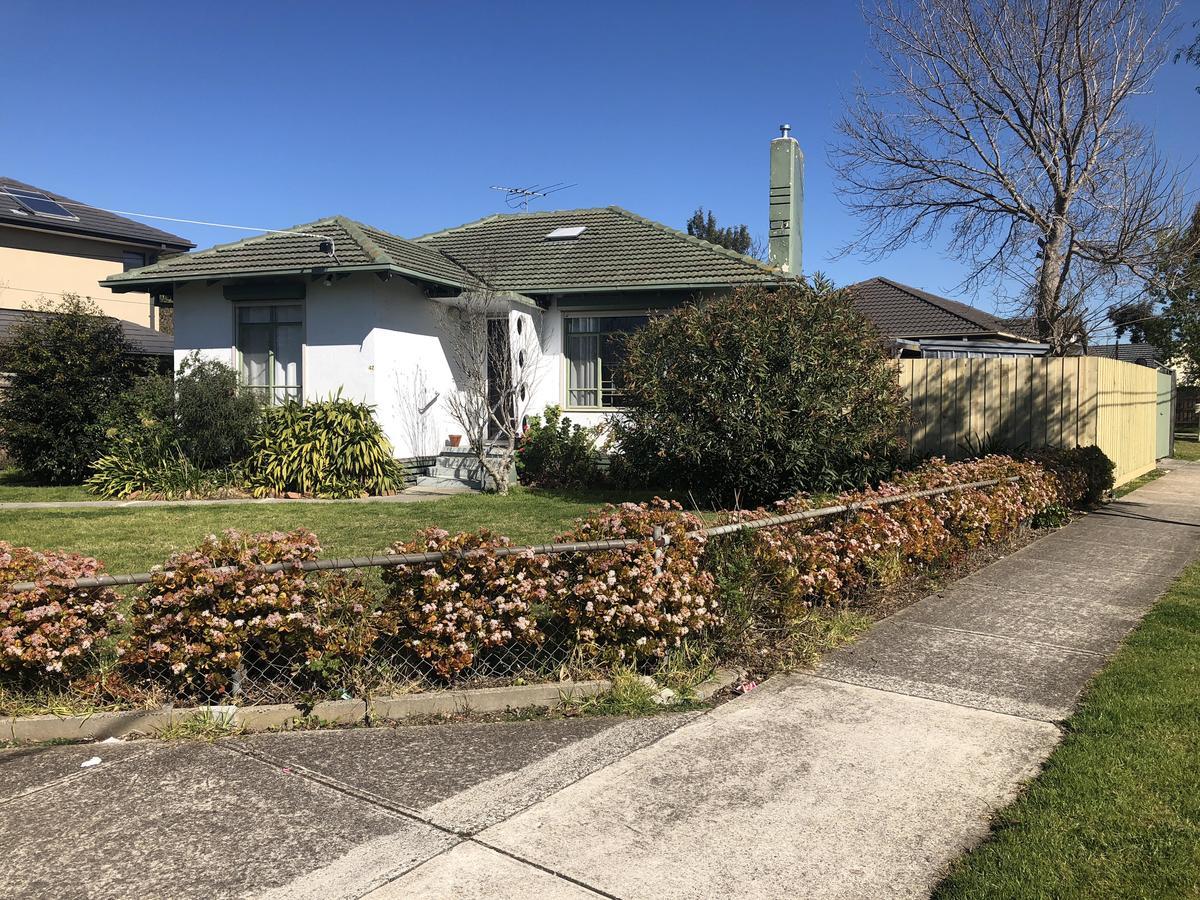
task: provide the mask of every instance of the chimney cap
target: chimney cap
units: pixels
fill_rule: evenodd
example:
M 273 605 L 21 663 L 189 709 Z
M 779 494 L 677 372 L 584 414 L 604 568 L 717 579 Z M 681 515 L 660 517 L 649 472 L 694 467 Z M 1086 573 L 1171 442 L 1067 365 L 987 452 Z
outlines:
M 779 126 L 781 137 L 785 138 L 790 137 L 791 125 L 784 123 Z

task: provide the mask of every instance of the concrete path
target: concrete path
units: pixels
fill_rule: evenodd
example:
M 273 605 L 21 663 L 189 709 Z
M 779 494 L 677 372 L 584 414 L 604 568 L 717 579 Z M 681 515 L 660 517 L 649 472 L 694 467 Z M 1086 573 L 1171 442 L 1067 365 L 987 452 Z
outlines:
M 7 897 L 266 897 L 277 898 L 544 897 L 925 897 L 949 861 L 984 835 L 991 812 L 1009 801 L 1053 749 L 1079 692 L 1179 570 L 1200 554 L 1200 467 L 1180 466 L 1175 472 L 907 609 L 809 673 L 780 678 L 707 714 L 670 714 L 637 720 L 593 719 L 260 735 L 208 744 L 115 744 L 0 751 L 0 881 Z M 94 753 L 102 764 L 79 768 Z
M 466 493 L 478 493 L 468 486 L 415 486 L 393 495 L 345 499 L 289 498 L 249 498 L 186 500 L 102 500 L 64 501 L 16 501 L 0 502 L 0 510 L 86 509 L 186 507 L 220 505 L 332 504 L 399 503 L 415 502 Z

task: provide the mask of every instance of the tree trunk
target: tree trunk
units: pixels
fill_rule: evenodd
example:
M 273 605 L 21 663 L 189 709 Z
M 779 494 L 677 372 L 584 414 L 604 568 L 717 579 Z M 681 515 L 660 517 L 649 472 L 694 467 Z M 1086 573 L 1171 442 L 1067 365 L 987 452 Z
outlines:
M 1047 236 L 1042 251 L 1042 259 L 1035 288 L 1035 321 L 1039 340 L 1050 345 L 1050 353 L 1054 356 L 1065 355 L 1069 339 L 1065 313 L 1060 304 L 1064 281 L 1066 259 L 1063 249 L 1063 234 L 1056 224 Z

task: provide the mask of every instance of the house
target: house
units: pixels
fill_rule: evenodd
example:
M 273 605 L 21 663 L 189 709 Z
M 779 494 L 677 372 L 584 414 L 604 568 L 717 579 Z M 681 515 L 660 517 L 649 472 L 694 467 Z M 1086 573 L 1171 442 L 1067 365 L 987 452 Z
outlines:
M 169 373 L 173 364 L 174 343 L 171 335 L 127 320 L 107 317 L 119 324 L 132 349 L 133 354 L 145 358 L 154 363 L 156 368 Z M 24 309 L 19 310 L 0 308 L 0 345 L 4 345 L 17 324 L 32 320 L 36 321 L 56 314 L 55 313 Z
M 882 277 L 876 277 L 850 286 L 856 308 L 891 343 L 892 353 L 901 358 L 939 358 L 1045 356 L 1049 345 L 1032 341 L 1012 324 L 968 305 Z
M 1119 360 L 1156 368 L 1179 369 L 1164 360 L 1164 354 L 1151 343 L 1143 342 L 1119 343 L 1091 344 L 1087 347 L 1086 355 Z
M 269 403 L 326 397 L 337 391 L 375 405 L 381 424 L 402 458 L 436 453 L 450 434 L 461 432 L 441 400 L 457 387 L 445 318 L 486 286 L 501 307 L 488 313 L 510 343 L 515 367 L 532 366 L 532 393 L 525 404 L 532 413 L 557 403 L 583 424 L 597 422 L 620 404 L 620 334 L 637 327 L 658 310 L 744 284 L 780 284 L 800 270 L 803 157 L 795 140 L 785 133 L 771 144 L 771 265 L 717 246 L 617 207 L 496 215 L 411 240 L 338 216 L 181 256 L 105 278 L 103 285 L 117 293 L 146 292 L 174 306 L 176 363 L 193 351 L 236 367 L 244 384 Z
M 508 343 L 513 364 L 532 385 L 524 407 L 532 413 L 556 403 L 582 424 L 594 424 L 621 405 L 621 339 L 660 310 L 747 284 L 780 285 L 802 271 L 803 154 L 786 129 L 770 145 L 769 263 L 739 254 L 617 207 L 495 215 L 409 240 L 340 215 L 166 260 L 107 278 L 103 284 L 115 292 L 143 291 L 174 305 L 176 363 L 193 351 L 236 367 L 244 384 L 269 403 L 322 398 L 339 391 L 375 406 L 382 426 L 402 458 L 431 455 L 462 428 L 451 419 L 444 400 L 462 379 L 453 365 L 447 318 L 486 288 L 493 306 L 488 317 Z M 1010 333 L 983 312 L 882 278 L 854 286 L 860 307 L 898 346 L 932 354 L 939 342 L 955 345 L 952 352 L 984 353 L 996 345 L 1008 353 L 1042 353 L 1045 349 Z
M 11 178 L 0 177 L 0 309 L 21 309 L 42 298 L 56 300 L 69 292 L 93 300 L 104 314 L 144 328 L 156 328 L 160 322 L 150 294 L 145 292 L 119 293 L 97 285 L 110 275 L 156 263 L 160 257 L 190 250 L 195 244 L 181 237 Z

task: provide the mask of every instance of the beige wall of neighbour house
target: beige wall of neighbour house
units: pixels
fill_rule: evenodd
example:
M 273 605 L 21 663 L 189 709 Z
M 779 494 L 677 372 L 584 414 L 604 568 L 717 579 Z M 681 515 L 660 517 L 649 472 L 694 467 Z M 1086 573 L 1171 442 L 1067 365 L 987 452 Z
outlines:
M 149 294 L 133 293 L 116 294 L 100 286 L 98 282 L 107 276 L 123 271 L 122 252 L 141 248 L 96 240 L 0 227 L 0 308 L 16 309 L 36 305 L 41 297 L 52 302 L 60 300 L 61 294 L 72 293 L 92 299 L 104 314 L 146 326 L 153 326 L 151 303 Z

